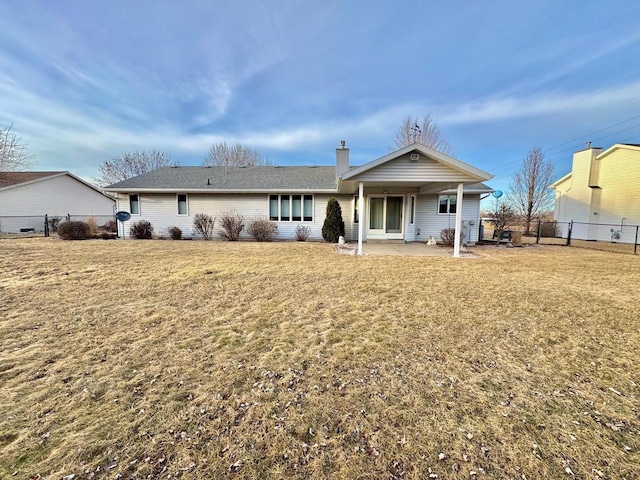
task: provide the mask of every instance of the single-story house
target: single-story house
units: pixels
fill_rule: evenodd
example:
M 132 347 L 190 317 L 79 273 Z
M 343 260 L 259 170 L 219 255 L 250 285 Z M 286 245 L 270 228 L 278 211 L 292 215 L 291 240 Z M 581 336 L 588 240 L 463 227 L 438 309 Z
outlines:
M 13 172 L 0 172 L 0 233 L 17 233 L 28 230 L 42 231 L 44 227 L 44 217 L 46 213 L 51 217 L 63 217 L 69 215 L 84 220 L 90 216 L 94 216 L 98 222 L 106 222 L 107 218 L 113 219 L 115 203 L 115 199 L 106 195 L 98 188 L 67 171 L 33 171 Z
M 346 231 L 346 240 L 359 241 L 359 253 L 363 241 L 373 240 L 426 241 L 432 236 L 439 240 L 441 231 L 446 228 L 457 228 L 472 243 L 478 239 L 480 196 L 493 191 L 481 182 L 491 179 L 490 174 L 416 142 L 359 167 L 349 165 L 349 151 L 344 142 L 336 150 L 336 166 L 165 167 L 128 179 L 104 188 L 117 196 L 118 209 L 131 212 L 129 223 L 144 219 L 151 222 L 157 232 L 164 236 L 172 225 L 179 227 L 186 236 L 197 237 L 192 217 L 199 212 L 217 216 L 226 211 L 236 211 L 248 218 L 256 217 L 269 218 L 277 223 L 279 239 L 293 239 L 298 224 L 310 226 L 311 238 L 320 239 L 328 199 L 334 197 L 340 203 Z
M 604 151 L 599 147 L 591 147 L 590 141 L 585 149 L 574 153 L 571 172 L 550 185 L 555 191 L 555 200 L 554 219 L 559 222 L 575 222 L 571 238 L 588 240 L 615 241 L 632 243 L 635 238 L 635 227 L 625 228 L 625 225 L 640 225 L 640 144 L 615 144 Z

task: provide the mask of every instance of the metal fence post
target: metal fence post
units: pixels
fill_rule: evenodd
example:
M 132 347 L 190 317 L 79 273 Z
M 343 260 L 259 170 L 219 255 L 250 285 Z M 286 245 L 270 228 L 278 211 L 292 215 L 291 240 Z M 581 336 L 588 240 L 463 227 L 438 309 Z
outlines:
M 45 214 L 44 219 L 44 235 L 45 237 L 49 237 L 50 236 L 49 231 L 48 214 Z
M 541 221 L 540 217 L 538 218 L 537 227 L 536 244 L 538 244 L 540 243 L 541 233 Z
M 571 220 L 569 227 L 566 246 L 570 246 L 571 244 L 571 239 L 573 224 L 573 220 Z
M 634 243 L 634 256 L 637 252 L 638 240 L 640 226 L 636 226 L 635 240 Z

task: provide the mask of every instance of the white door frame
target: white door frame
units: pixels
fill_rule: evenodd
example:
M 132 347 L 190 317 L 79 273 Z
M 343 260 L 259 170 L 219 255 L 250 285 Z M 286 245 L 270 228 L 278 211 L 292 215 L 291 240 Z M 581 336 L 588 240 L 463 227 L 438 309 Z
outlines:
M 366 219 L 367 239 L 396 239 L 400 240 L 404 239 L 405 229 L 405 218 L 406 194 L 382 194 L 367 194 L 367 200 Z M 386 231 L 387 219 L 387 197 L 398 197 L 402 199 L 402 205 L 400 211 L 401 216 L 400 225 L 400 232 L 389 233 Z M 370 229 L 371 222 L 371 198 L 384 198 L 383 209 L 383 229 Z

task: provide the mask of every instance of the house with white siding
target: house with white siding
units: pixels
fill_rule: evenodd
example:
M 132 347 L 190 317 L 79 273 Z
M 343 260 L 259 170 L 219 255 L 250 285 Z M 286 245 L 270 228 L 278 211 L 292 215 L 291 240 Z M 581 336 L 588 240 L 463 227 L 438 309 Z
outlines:
M 585 149 L 574 153 L 571 172 L 550 185 L 555 191 L 555 200 L 554 219 L 559 222 L 575 222 L 571 238 L 584 240 L 615 241 L 633 243 L 635 236 L 635 228 L 625 228 L 625 225 L 640 225 L 640 144 L 615 144 L 607 149 L 591 147 L 590 141 Z
M 132 213 L 129 223 L 144 219 L 151 222 L 156 232 L 166 236 L 170 226 L 178 226 L 186 236 L 198 237 L 193 227 L 193 216 L 199 212 L 218 217 L 222 212 L 237 211 L 248 219 L 257 217 L 268 218 L 277 223 L 278 239 L 293 239 L 297 225 L 307 225 L 311 231 L 310 238 L 320 239 L 328 200 L 333 196 L 340 203 L 346 231 L 346 240 L 359 242 L 359 254 L 363 242 L 375 240 L 426 241 L 432 236 L 438 239 L 443 228 L 454 228 L 463 233 L 465 241 L 474 242 L 478 240 L 480 196 L 494 191 L 481 182 L 491 179 L 492 175 L 454 158 L 417 143 L 398 150 L 361 166 L 354 167 L 349 164 L 349 151 L 344 142 L 336 150 L 336 166 L 328 166 L 165 167 L 123 181 L 105 188 L 117 195 L 118 209 Z M 459 253 L 459 243 L 454 252 Z
M 12 172 L 0 172 L 0 233 L 16 233 L 27 230 L 42 231 L 44 227 L 44 217 L 47 213 L 51 217 L 63 217 L 69 215 L 86 217 L 95 216 L 99 221 L 103 216 L 113 219 L 115 203 L 115 199 L 106 195 L 98 188 L 67 171 L 32 171 Z

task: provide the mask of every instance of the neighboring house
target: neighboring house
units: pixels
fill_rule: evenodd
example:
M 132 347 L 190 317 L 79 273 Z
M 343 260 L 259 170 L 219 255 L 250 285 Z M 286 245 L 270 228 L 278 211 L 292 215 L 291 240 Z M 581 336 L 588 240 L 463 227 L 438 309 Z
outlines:
M 588 240 L 613 240 L 633 243 L 635 236 L 635 228 L 624 228 L 624 225 L 640 225 L 640 144 L 616 144 L 605 150 L 598 147 L 591 147 L 589 142 L 584 150 L 574 153 L 572 171 L 551 185 L 555 192 L 555 203 L 554 218 L 559 222 L 574 222 L 572 238 Z
M 248 219 L 255 217 L 269 218 L 277 223 L 279 239 L 293 239 L 297 224 L 308 225 L 311 230 L 311 238 L 320 239 L 328 199 L 335 196 L 341 206 L 348 241 L 384 240 L 425 241 L 431 236 L 439 239 L 441 230 L 456 226 L 456 212 L 466 240 L 474 242 L 478 236 L 480 196 L 493 190 L 480 182 L 493 178 L 490 174 L 420 144 L 415 143 L 358 167 L 349 166 L 349 149 L 342 146 L 336 150 L 336 166 L 305 166 L 199 167 L 164 167 L 104 188 L 117 195 L 118 209 L 131 212 L 131 223 L 143 219 L 150 221 L 160 235 L 168 235 L 168 227 L 178 226 L 186 236 L 198 236 L 193 227 L 193 216 L 198 213 L 205 213 L 219 217 L 222 212 L 237 211 Z
M 114 212 L 115 200 L 111 197 L 104 195 L 101 190 L 67 171 L 27 171 L 23 172 L 0 172 L 0 233 L 15 233 L 30 229 L 37 231 L 42 231 L 44 227 L 44 215 L 64 217 L 68 214 L 86 216 L 113 216 Z

